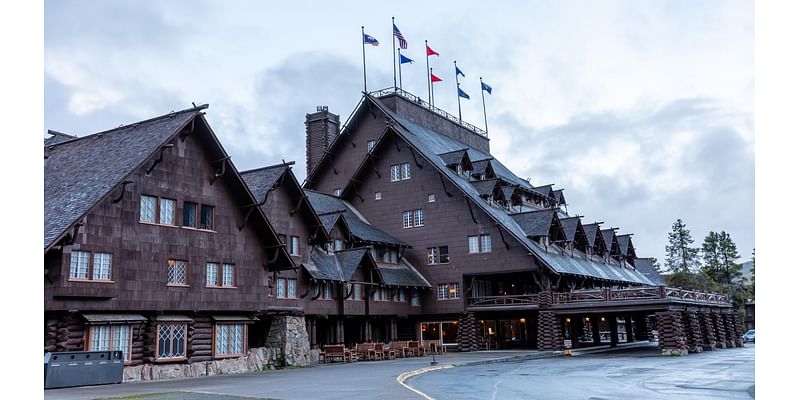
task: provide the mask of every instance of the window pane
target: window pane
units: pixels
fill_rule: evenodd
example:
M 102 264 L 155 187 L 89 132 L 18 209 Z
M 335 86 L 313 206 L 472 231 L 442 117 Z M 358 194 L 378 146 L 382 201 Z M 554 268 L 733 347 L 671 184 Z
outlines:
M 412 212 L 410 211 L 406 211 L 404 212 L 403 213 L 403 227 L 405 228 L 409 228 L 413 226 L 412 216 Z
M 206 286 L 218 286 L 219 282 L 218 281 L 218 265 L 215 263 L 207 263 L 207 272 L 206 270 L 207 278 Z
M 438 263 L 438 252 L 437 248 L 428 248 L 427 250 L 427 254 L 428 264 L 434 264 Z
M 93 275 L 92 279 L 101 280 L 111 280 L 111 262 L 112 256 L 108 253 L 95 253 L 94 257 L 93 268 Z
M 399 165 L 391 165 L 390 168 L 390 179 L 392 182 L 397 181 L 399 181 L 400 177 L 400 169 Z
M 114 325 L 113 337 L 113 341 L 111 350 L 122 351 L 124 360 L 130 361 L 130 352 L 129 352 L 131 341 L 131 325 Z
M 439 247 L 439 263 L 448 263 L 449 261 L 448 246 L 443 246 Z
M 286 279 L 284 278 L 278 278 L 277 282 L 276 295 L 279 298 L 286 298 Z
M 429 194 L 428 197 L 428 202 L 431 203 L 435 202 L 435 194 Z
M 88 279 L 88 262 L 90 253 L 82 251 L 74 251 L 71 253 L 70 268 L 70 278 Z
M 185 284 L 186 271 L 186 265 L 185 261 L 175 260 L 168 260 L 168 284 Z
M 235 286 L 234 282 L 235 268 L 234 264 L 223 264 L 223 270 L 222 285 L 230 287 Z
M 150 196 L 142 195 L 140 199 L 140 222 L 147 222 L 156 223 L 156 197 Z
M 190 227 L 197 227 L 197 204 L 189 202 L 184 202 L 183 209 L 183 226 Z
M 449 290 L 450 298 L 452 299 L 456 299 L 460 298 L 460 284 L 457 282 L 455 282 L 450 284 Z
M 369 140 L 367 143 L 367 147 L 368 151 L 371 151 L 373 149 L 375 144 L 375 140 Z
M 174 358 L 185 357 L 185 346 L 184 342 L 186 335 L 186 325 L 180 324 L 165 324 L 159 325 L 158 338 L 158 358 Z
M 334 191 L 334 196 L 339 197 L 341 194 L 342 189 L 340 188 L 335 188 Z
M 470 236 L 468 237 L 469 241 L 469 253 L 479 253 L 478 236 Z
M 375 200 L 381 200 L 382 198 L 382 193 L 380 192 L 375 192 Z
M 481 252 L 491 252 L 491 236 L 487 234 L 485 235 L 481 235 Z
M 439 284 L 438 287 L 438 298 L 439 300 L 443 300 L 448 299 L 447 286 L 447 284 Z
M 404 163 L 402 164 L 401 165 L 401 179 L 410 179 L 410 163 Z
M 175 200 L 161 198 L 160 201 L 160 205 L 159 224 L 175 225 Z
M 339 239 L 336 239 L 334 243 L 334 249 L 335 251 L 339 251 L 344 250 L 344 241 Z
M 291 236 L 291 255 L 300 255 L 300 251 L 299 246 L 300 248 L 300 241 L 298 236 Z
M 200 228 L 202 229 L 213 230 L 214 228 L 213 220 L 214 216 L 214 206 L 202 205 L 201 207 L 201 211 Z
M 109 347 L 110 343 L 110 326 L 91 326 L 91 338 L 90 351 L 107 351 L 111 349 Z
M 414 211 L 414 226 L 423 226 L 424 224 L 424 219 L 423 210 L 419 209 Z
M 351 298 L 354 300 L 361 300 L 362 298 L 362 284 L 353 284 L 353 294 Z
M 297 280 L 295 279 L 287 279 L 287 298 L 296 298 L 296 286 Z

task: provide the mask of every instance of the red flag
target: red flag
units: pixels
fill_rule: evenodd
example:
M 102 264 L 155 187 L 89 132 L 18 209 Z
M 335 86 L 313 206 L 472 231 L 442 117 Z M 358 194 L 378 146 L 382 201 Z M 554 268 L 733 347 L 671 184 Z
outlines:
M 431 82 L 439 82 L 443 80 L 441 79 L 437 76 L 432 73 L 431 74 Z
M 439 53 L 435 51 L 428 46 L 426 45 L 427 52 L 427 56 L 436 55 L 434 56 L 439 56 Z

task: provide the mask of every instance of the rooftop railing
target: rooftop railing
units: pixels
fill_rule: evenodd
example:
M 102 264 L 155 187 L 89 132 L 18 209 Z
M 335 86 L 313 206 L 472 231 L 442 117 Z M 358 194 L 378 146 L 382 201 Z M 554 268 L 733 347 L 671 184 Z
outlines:
M 470 297 L 467 302 L 469 306 L 486 306 L 536 304 L 570 304 L 612 302 L 643 300 L 667 300 L 675 302 L 716 305 L 730 305 L 730 299 L 723 294 L 688 290 L 661 286 L 656 287 L 647 287 L 620 289 L 579 290 L 570 292 L 544 292 L 535 294 L 521 295 L 492 296 Z
M 432 112 L 481 136 L 488 137 L 488 133 L 484 130 L 464 121 L 437 107 L 423 100 L 422 98 L 404 90 L 396 87 L 390 87 L 370 92 L 369 94 L 375 97 L 381 97 L 391 95 L 396 95 L 404 98 L 427 109 Z

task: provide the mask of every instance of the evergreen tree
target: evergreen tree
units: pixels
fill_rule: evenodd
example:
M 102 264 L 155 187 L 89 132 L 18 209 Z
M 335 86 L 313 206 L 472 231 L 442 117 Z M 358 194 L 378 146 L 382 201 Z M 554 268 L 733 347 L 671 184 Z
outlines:
M 705 238 L 701 248 L 702 252 L 703 265 L 701 271 L 705 274 L 707 278 L 714 282 L 721 283 L 721 272 L 722 258 L 720 252 L 720 234 L 711 231 Z
M 665 247 L 665 265 L 668 271 L 674 274 L 689 274 L 697 269 L 699 249 L 690 246 L 694 242 L 688 229 L 680 218 L 672 225 L 672 231 L 668 235 L 668 243 Z
M 653 257 L 649 257 L 649 261 L 650 261 L 653 267 L 657 273 L 661 274 L 664 272 L 661 268 L 661 266 L 658 261 L 657 258 Z

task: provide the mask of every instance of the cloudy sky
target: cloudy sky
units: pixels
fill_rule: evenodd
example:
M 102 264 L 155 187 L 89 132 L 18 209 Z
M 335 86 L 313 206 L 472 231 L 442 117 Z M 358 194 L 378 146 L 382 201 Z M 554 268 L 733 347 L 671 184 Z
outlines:
M 495 90 L 486 100 L 492 153 L 516 172 L 536 184 L 551 184 L 564 189 L 570 212 L 620 228 L 619 234 L 633 232 L 638 255 L 664 258 L 664 245 L 672 223 L 682 217 L 699 245 L 709 230 L 730 232 L 745 259 L 754 247 L 754 37 L 752 1 L 548 1 L 510 2 L 504 7 L 478 1 L 431 2 L 417 1 L 396 2 L 393 10 L 376 1 L 288 2 L 284 5 L 242 1 L 61 1 L 45 1 L 45 128 L 83 135 L 188 107 L 192 102 L 210 104 L 207 117 L 240 170 L 296 159 L 298 179 L 304 179 L 304 116 L 322 104 L 346 118 L 356 105 L 362 89 L 360 26 L 381 41 L 381 46 L 366 48 L 369 90 L 392 86 L 391 16 L 410 43 L 406 55 L 419 62 L 404 67 L 403 88 L 425 96 L 424 39 L 442 55 L 430 64 L 444 81 L 436 84 L 436 106 L 457 113 L 452 60 L 466 73 L 461 86 L 474 99 L 462 102 L 464 119 L 480 126 L 483 122 L 478 77 L 482 76 Z

